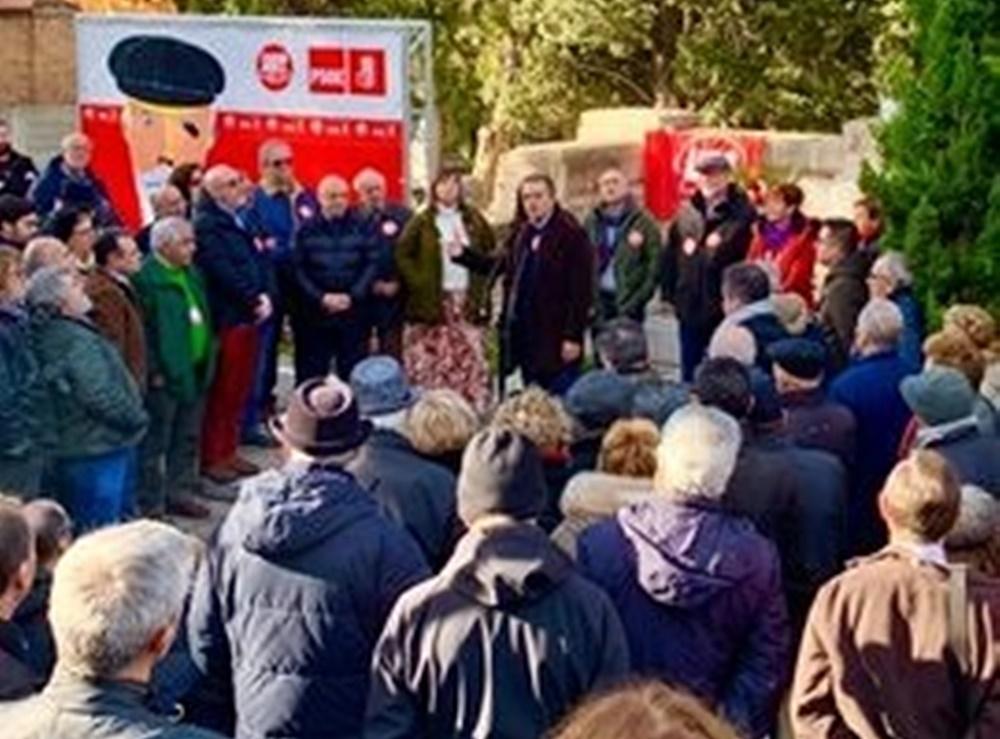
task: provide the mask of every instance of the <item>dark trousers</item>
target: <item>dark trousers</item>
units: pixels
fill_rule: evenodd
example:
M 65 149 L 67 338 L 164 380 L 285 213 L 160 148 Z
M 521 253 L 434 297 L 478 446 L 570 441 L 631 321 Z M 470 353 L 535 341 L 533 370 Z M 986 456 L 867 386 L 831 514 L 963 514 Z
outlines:
M 683 381 L 689 383 L 693 381 L 695 372 L 705 355 L 711 336 L 712 332 L 701 325 L 680 321 L 679 326 L 682 377 Z
M 42 480 L 45 464 L 42 454 L 36 449 L 33 453 L 23 456 L 8 456 L 0 455 L 0 491 L 14 495 L 23 500 L 28 500 L 38 497 L 42 489 Z
M 378 353 L 392 356 L 402 362 L 403 331 L 404 321 L 403 304 L 400 296 L 390 298 L 375 297 L 371 302 L 371 321 L 378 344 Z
M 361 315 L 352 309 L 335 318 L 320 322 L 302 321 L 296 326 L 295 369 L 297 385 L 308 379 L 325 376 L 332 371 L 331 365 L 335 363 L 335 372 L 344 382 L 348 381 L 353 367 L 364 358 L 366 353 L 366 324 Z
M 145 402 L 150 420 L 149 429 L 140 451 L 141 466 L 138 502 L 140 513 L 146 516 L 158 516 L 164 513 L 168 502 L 195 493 L 199 485 L 199 443 L 204 412 L 204 399 L 200 398 L 192 402 L 182 402 L 162 388 L 151 388 Z
M 222 327 L 218 333 L 219 349 L 215 377 L 207 396 L 201 442 L 201 465 L 206 468 L 228 463 L 235 457 L 238 447 L 240 422 L 253 379 L 256 365 L 258 339 L 257 328 L 254 324 L 243 324 L 235 326 Z
M 65 508 L 73 521 L 76 532 L 80 533 L 103 526 L 120 522 L 129 514 L 129 466 L 134 463 L 134 447 L 125 447 L 104 454 L 56 460 L 53 465 L 52 476 L 56 498 Z
M 264 421 L 269 408 L 273 405 L 277 376 L 280 343 L 286 319 L 293 315 L 296 308 L 297 293 L 298 289 L 293 266 L 289 263 L 275 264 L 277 293 L 273 298 L 273 312 L 270 318 L 258 326 L 258 349 L 252 389 L 249 395 L 242 421 L 242 429 L 252 429 Z
M 522 367 L 522 376 L 525 386 L 537 385 L 551 394 L 560 396 L 564 395 L 580 376 L 581 372 L 581 361 L 576 361 L 563 367 L 555 372 L 541 372 Z

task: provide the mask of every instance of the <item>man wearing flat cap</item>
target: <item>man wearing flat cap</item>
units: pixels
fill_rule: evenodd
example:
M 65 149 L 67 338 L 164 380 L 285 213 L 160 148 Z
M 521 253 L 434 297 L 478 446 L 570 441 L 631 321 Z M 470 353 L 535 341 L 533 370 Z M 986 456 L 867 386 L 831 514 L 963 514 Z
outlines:
M 355 738 L 361 735 L 368 689 L 372 652 L 386 617 L 401 592 L 430 575 L 419 547 L 406 532 L 381 514 L 374 499 L 345 468 L 371 433 L 372 423 L 361 418 L 351 387 L 333 376 L 308 380 L 294 391 L 285 414 L 272 422 L 272 432 L 283 444 L 284 465 L 245 481 L 239 497 L 219 529 L 196 582 L 188 617 L 188 638 L 192 656 L 213 694 L 235 695 L 236 726 L 211 726 L 230 737 L 282 736 L 303 739 Z
M 752 236 L 752 227 L 756 214 L 744 190 L 734 182 L 731 162 L 722 154 L 710 154 L 703 157 L 696 166 L 699 178 L 697 191 L 681 208 L 668 234 L 661 272 L 662 297 L 673 305 L 679 322 L 680 332 L 682 373 L 684 381 L 692 381 L 695 369 L 704 355 L 713 331 L 723 318 L 721 287 L 722 274 L 726 267 L 745 259 Z
M 204 165 L 206 156 L 214 141 L 214 112 L 210 106 L 225 87 L 225 73 L 220 63 L 207 51 L 184 41 L 166 36 L 136 35 L 119 41 L 110 54 L 108 65 L 119 89 L 127 97 L 121 119 L 123 133 L 129 148 L 144 222 L 153 218 L 151 196 L 164 186 L 174 165 L 188 162 Z
M 407 591 L 394 607 L 373 657 L 373 680 L 365 732 L 366 739 L 421 736 L 541 736 L 586 694 L 613 685 L 627 673 L 628 657 L 623 628 L 608 597 L 576 572 L 572 564 L 535 523 L 546 494 L 538 449 L 515 431 L 490 427 L 474 436 L 465 450 L 458 486 L 458 513 L 469 529 L 441 574 Z
M 856 456 L 856 421 L 852 412 L 845 406 L 830 399 L 824 387 L 824 379 L 828 363 L 828 353 L 824 344 L 804 338 L 789 338 L 772 343 L 768 349 L 774 380 L 786 418 L 786 435 L 798 446 L 830 452 L 839 458 L 847 470 L 851 470 Z

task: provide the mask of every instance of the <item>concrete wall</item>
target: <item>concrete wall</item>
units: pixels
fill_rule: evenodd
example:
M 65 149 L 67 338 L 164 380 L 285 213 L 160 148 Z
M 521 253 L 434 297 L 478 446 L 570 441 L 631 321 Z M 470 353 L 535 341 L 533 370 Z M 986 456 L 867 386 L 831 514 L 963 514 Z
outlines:
M 29 5 L 25 3 L 0 3 L 0 106 L 73 104 L 76 92 L 75 71 L 75 40 L 73 20 L 77 7 L 53 0 Z

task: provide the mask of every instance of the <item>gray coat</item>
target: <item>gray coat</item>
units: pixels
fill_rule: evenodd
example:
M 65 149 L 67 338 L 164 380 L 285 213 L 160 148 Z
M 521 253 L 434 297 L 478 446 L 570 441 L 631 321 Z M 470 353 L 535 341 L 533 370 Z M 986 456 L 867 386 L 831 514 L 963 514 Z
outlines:
M 22 701 L 0 705 L 0 722 L 4 739 L 156 739 L 220 739 L 220 735 L 196 727 L 179 724 L 150 710 L 146 705 L 147 693 L 143 687 L 135 683 L 90 681 L 66 675 L 57 675 L 41 694 Z

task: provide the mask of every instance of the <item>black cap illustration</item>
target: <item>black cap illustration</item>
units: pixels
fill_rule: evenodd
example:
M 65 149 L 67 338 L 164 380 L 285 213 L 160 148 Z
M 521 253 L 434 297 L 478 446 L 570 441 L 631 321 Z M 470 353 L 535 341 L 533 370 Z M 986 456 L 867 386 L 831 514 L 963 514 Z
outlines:
M 108 61 L 108 66 L 120 90 L 126 95 L 145 102 L 168 106 L 200 106 L 210 104 L 225 87 L 225 73 L 220 63 L 208 52 L 201 48 L 175 38 L 149 35 L 137 35 L 120 40 L 114 47 Z

